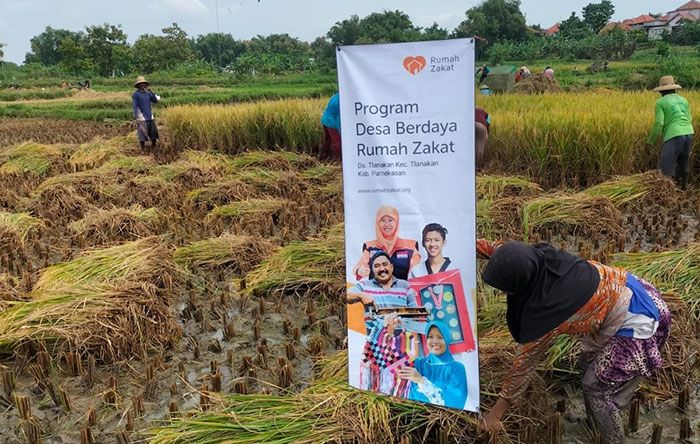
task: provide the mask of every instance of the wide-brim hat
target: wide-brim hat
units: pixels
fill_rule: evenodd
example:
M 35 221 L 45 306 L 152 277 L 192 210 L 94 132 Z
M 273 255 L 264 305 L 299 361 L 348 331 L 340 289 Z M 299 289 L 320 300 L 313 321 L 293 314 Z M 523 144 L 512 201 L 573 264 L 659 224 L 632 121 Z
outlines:
M 144 76 L 138 76 L 135 81 L 134 86 L 137 87 L 138 87 L 139 84 L 144 83 L 147 85 L 149 85 L 149 83 L 145 78 Z
M 682 86 L 676 83 L 675 82 L 674 77 L 669 75 L 670 76 L 662 76 L 659 81 L 659 86 L 653 89 L 653 90 L 658 92 L 663 91 L 682 89 Z

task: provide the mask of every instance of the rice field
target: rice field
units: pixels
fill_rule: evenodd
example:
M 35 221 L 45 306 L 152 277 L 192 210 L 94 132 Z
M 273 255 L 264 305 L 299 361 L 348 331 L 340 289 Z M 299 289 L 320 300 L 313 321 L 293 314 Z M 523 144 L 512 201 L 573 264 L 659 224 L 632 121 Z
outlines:
M 51 137 L 1 131 L 27 124 L 19 119 L 0 120 L 0 369 L 2 375 L 0 441 L 11 443 L 66 442 L 238 443 L 277 442 L 476 442 L 478 417 L 350 390 L 345 382 L 344 234 L 341 168 L 315 157 L 323 134 L 319 119 L 325 99 L 289 99 L 233 105 L 171 106 L 163 112 L 164 147 L 153 156 L 140 152 L 133 134 L 104 132 L 76 138 L 72 125 L 45 130 Z M 642 428 L 633 442 L 648 442 L 652 422 L 663 422 L 665 439 L 678 435 L 679 422 L 672 406 L 684 387 L 698 388 L 700 204 L 695 187 L 685 193 L 653 170 L 657 148 L 644 145 L 655 97 L 648 93 L 592 92 L 579 94 L 479 97 L 493 119 L 486 169 L 477 177 L 477 229 L 480 237 L 548 242 L 589 259 L 626 268 L 651 281 L 662 290 L 674 314 L 674 329 L 664 352 L 666 365 L 642 387 Z M 570 414 L 581 413 L 576 340 L 560 338 L 539 370 L 525 399 L 507 415 L 498 443 L 544 442 L 558 401 L 566 397 Z M 492 406 L 516 349 L 506 328 L 503 296 L 479 283 L 477 294 L 483 408 Z M 582 423 L 566 422 L 565 442 L 595 442 L 591 431 Z M 700 110 L 700 94 L 687 92 L 691 105 Z

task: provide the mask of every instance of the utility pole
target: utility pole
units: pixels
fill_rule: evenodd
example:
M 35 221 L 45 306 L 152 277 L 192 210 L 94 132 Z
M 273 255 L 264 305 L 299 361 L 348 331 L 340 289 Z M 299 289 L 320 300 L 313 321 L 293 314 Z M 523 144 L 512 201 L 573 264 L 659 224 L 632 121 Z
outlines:
M 218 47 L 219 69 L 222 69 L 222 64 L 221 43 L 221 35 L 219 25 L 219 15 L 218 0 L 215 0 L 216 19 L 217 39 Z

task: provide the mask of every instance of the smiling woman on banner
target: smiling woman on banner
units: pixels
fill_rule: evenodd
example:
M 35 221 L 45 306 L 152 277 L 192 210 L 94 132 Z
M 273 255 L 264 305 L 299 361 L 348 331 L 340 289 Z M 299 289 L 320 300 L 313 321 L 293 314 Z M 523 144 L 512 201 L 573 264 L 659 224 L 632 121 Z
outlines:
M 428 258 L 424 261 L 419 263 L 411 270 L 410 277 L 413 278 L 424 276 L 446 271 L 453 268 L 449 257 L 444 257 L 442 252 L 446 242 L 447 229 L 437 223 L 430 223 L 423 228 L 422 235 L 422 244 L 427 253 Z
M 399 217 L 398 210 L 391 206 L 386 205 L 379 208 L 376 213 L 375 224 L 376 239 L 368 241 L 363 244 L 363 253 L 352 271 L 357 280 L 365 278 L 371 278 L 369 264 L 370 256 L 379 251 L 383 251 L 389 256 L 394 269 L 394 276 L 399 279 L 407 280 L 410 271 L 420 260 L 417 240 L 399 238 Z
M 463 409 L 468 393 L 467 379 L 464 365 L 460 362 L 456 361 L 449 350 L 450 338 L 450 330 L 443 322 L 435 321 L 428 324 L 427 329 L 427 343 L 430 354 L 426 357 L 417 358 L 414 362 L 414 367 L 404 367 L 399 370 L 400 377 L 411 381 L 408 399 L 454 408 Z

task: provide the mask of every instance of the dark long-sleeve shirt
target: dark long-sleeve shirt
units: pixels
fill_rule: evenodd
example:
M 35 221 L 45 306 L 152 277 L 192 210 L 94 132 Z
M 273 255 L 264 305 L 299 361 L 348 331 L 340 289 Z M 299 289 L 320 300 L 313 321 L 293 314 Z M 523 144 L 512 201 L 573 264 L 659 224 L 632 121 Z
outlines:
M 158 103 L 158 98 L 154 92 L 137 90 L 133 93 L 132 98 L 134 118 L 138 120 L 152 120 L 153 116 L 151 108 L 151 103 Z

